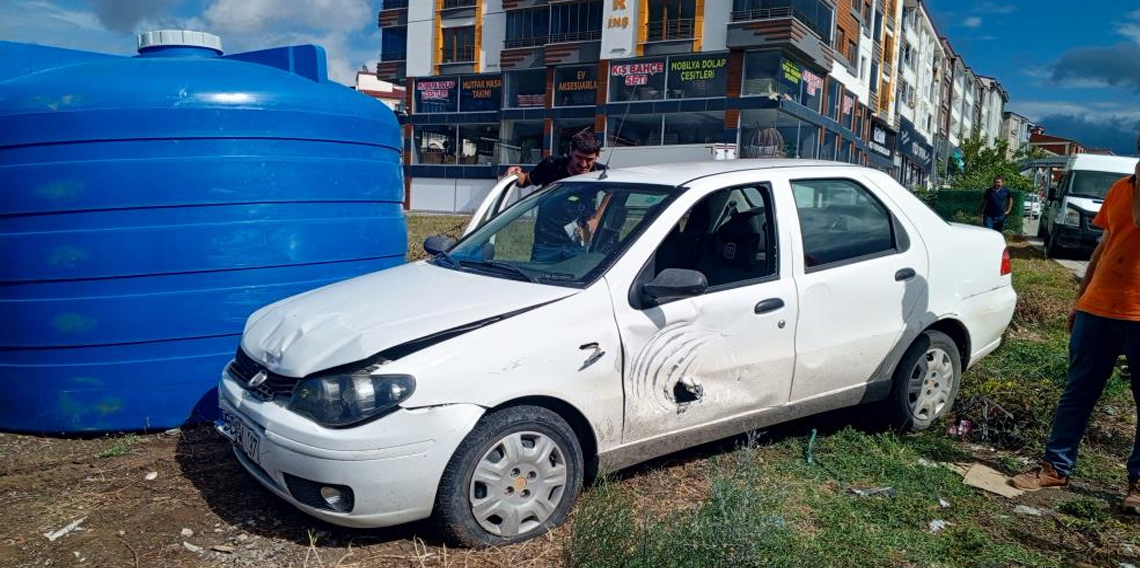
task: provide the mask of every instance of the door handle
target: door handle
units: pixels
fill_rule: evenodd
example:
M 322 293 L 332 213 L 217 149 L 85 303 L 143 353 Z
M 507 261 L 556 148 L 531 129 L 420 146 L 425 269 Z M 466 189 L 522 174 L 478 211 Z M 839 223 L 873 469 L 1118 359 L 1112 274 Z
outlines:
M 915 278 L 916 274 L 915 270 L 911 268 L 905 268 L 901 269 L 895 273 L 895 281 L 908 281 Z
M 778 310 L 778 309 L 783 308 L 785 304 L 783 300 L 779 298 L 771 298 L 759 302 L 754 306 L 754 314 L 763 314 Z

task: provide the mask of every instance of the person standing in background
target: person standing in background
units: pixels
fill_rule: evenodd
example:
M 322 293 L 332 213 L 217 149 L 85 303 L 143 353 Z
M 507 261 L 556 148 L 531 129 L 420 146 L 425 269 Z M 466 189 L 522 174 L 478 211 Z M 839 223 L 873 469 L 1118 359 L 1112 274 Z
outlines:
M 993 185 L 984 192 L 981 211 L 984 226 L 999 232 L 1004 231 L 1004 224 L 1013 206 L 1013 198 L 1008 188 L 1004 187 L 1004 179 L 999 176 L 994 178 Z

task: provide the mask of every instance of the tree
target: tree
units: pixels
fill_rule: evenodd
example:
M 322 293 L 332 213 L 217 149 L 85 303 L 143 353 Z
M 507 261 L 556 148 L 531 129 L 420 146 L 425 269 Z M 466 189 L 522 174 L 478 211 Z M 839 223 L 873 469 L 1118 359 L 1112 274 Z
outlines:
M 1018 155 L 1011 159 L 1007 158 L 1008 144 L 1007 140 L 998 140 L 992 148 L 988 148 L 979 130 L 975 130 L 970 137 L 962 143 L 963 163 L 962 171 L 953 176 L 951 188 L 961 190 L 981 190 L 991 186 L 995 177 L 1001 176 L 1006 184 L 1011 190 L 1033 191 L 1033 181 L 1021 174 L 1020 162 L 1025 158 Z

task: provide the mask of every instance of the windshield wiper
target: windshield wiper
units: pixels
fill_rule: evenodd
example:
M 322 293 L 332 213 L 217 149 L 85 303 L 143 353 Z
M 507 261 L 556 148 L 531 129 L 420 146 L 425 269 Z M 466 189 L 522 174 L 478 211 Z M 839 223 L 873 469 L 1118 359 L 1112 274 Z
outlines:
M 501 273 L 506 273 L 526 281 L 534 283 L 536 279 L 519 268 L 511 264 L 507 263 L 491 261 L 482 261 L 462 260 L 458 263 L 462 266 L 471 266 L 477 268 L 487 268 L 497 270 Z
M 453 258 L 450 254 L 445 251 L 442 251 L 435 255 L 432 260 L 442 260 L 446 262 L 453 267 L 457 268 L 461 268 L 460 262 Z

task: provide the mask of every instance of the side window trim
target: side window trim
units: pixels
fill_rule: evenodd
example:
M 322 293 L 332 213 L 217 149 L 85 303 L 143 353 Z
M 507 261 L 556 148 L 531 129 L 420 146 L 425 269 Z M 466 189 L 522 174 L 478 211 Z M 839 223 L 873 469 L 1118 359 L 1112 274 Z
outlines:
M 808 267 L 805 261 L 804 273 L 809 274 L 872 260 L 879 258 L 900 254 L 909 249 L 909 236 L 905 231 L 891 208 L 887 206 L 882 199 L 858 180 L 847 177 L 814 177 L 810 178 L 788 179 L 789 187 L 794 192 L 794 185 L 798 183 L 835 181 L 848 182 L 859 188 L 885 211 L 888 217 L 891 236 L 891 248 L 885 250 Z M 804 239 L 803 226 L 801 217 L 800 230 L 800 243 L 802 248 Z M 905 244 L 907 246 L 900 246 L 900 242 Z M 797 214 L 799 208 L 797 203 Z

